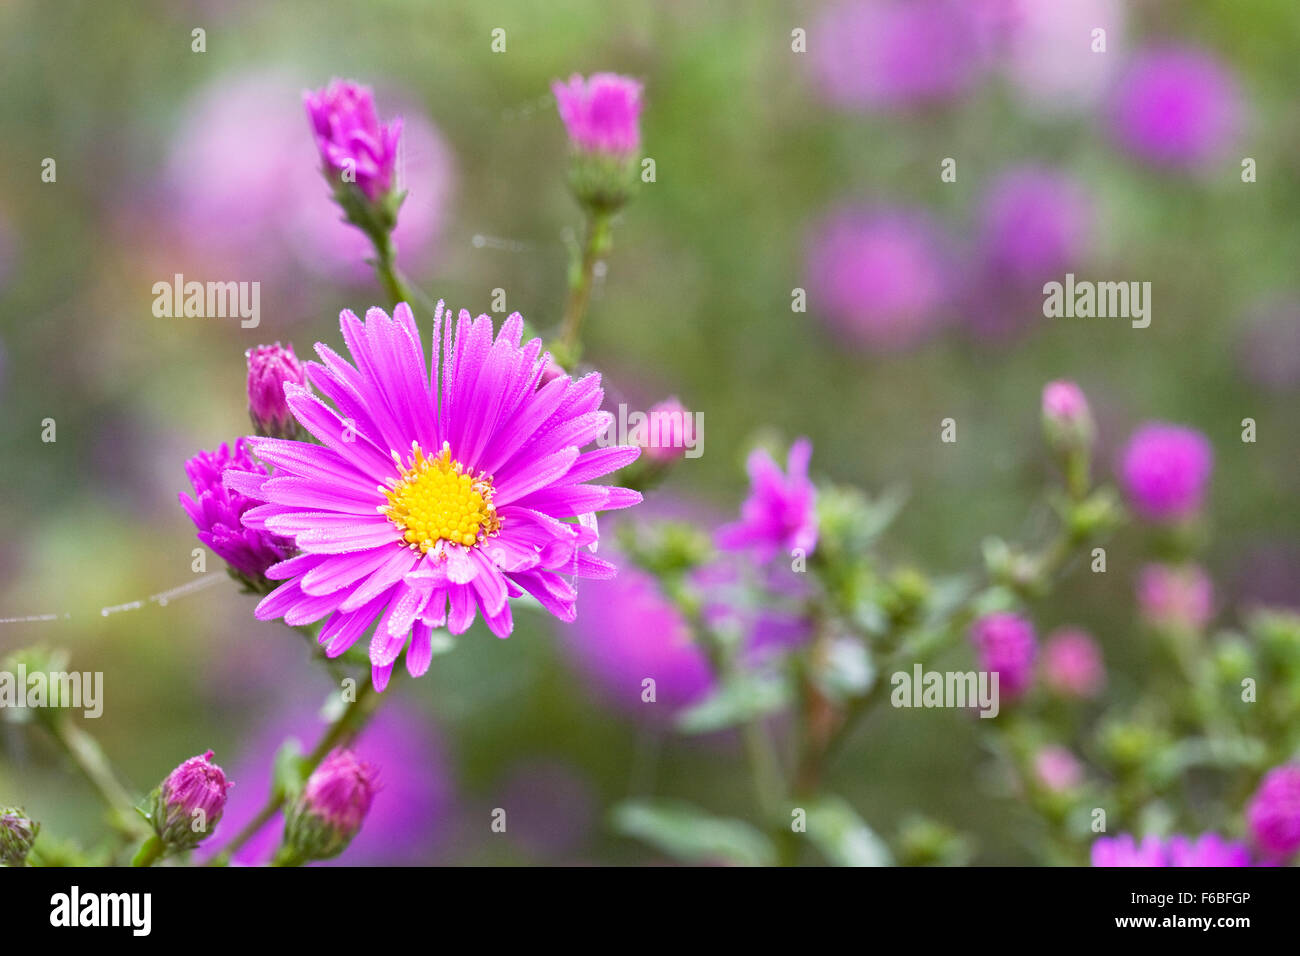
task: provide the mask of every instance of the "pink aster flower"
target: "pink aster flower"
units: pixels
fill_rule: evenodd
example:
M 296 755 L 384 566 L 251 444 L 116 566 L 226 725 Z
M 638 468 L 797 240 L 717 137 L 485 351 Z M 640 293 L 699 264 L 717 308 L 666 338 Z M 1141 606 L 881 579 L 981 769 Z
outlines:
M 1279 857 L 1286 857 L 1300 850 L 1300 762 L 1273 768 L 1264 777 L 1249 804 L 1246 813 L 1248 822 L 1255 840 L 1267 853 Z
M 1115 837 L 1101 837 L 1094 841 L 1091 850 L 1091 861 L 1093 867 L 1164 867 L 1169 865 L 1164 846 L 1159 837 L 1152 835 L 1145 836 L 1139 844 L 1131 834 L 1121 834 Z
M 284 387 L 289 408 L 321 445 L 267 438 L 249 439 L 250 448 L 276 469 L 272 478 L 236 473 L 227 477 L 232 490 L 267 502 L 244 515 L 245 526 L 291 537 L 303 553 L 270 569 L 267 577 L 286 582 L 259 604 L 255 615 L 296 625 L 327 619 L 319 638 L 329 656 L 341 655 L 377 621 L 369 649 L 374 683 L 382 691 L 407 645 L 406 669 L 418 677 L 430 667 L 433 629 L 445 626 L 455 635 L 466 631 L 480 611 L 492 633 L 507 638 L 513 627 L 509 599 L 528 592 L 546 609 L 566 623 L 576 617 L 576 590 L 565 577 L 610 577 L 615 567 L 591 553 L 599 535 L 587 517 L 597 511 L 627 507 L 642 500 L 636 491 L 588 483 L 637 459 L 639 448 L 618 446 L 580 452 L 608 426 L 611 415 L 598 409 L 603 396 L 596 373 L 575 382 L 563 375 L 538 388 L 545 364 L 539 339 L 520 346 L 523 318 L 516 313 L 506 319 L 494 341 L 492 319 L 462 311 L 454 324 L 440 302 L 434 317 L 432 377 L 411 309 L 402 302 L 391 317 L 378 308 L 369 310 L 364 323 L 348 310 L 341 314 L 341 329 L 354 365 L 322 343 L 316 346 L 322 363 L 307 364 L 309 382 L 338 408 L 289 383 Z
M 1095 642 L 1086 632 L 1076 629 L 1062 629 L 1050 636 L 1044 645 L 1042 663 L 1044 681 L 1048 688 L 1064 697 L 1083 698 L 1095 696 L 1105 682 L 1105 671 L 1100 651 Z
M 1130 153 L 1151 164 L 1169 167 L 1195 167 L 1215 160 L 1230 145 L 1240 126 L 1242 107 L 1234 74 L 1211 53 L 1193 48 L 1169 47 L 1143 50 L 1119 79 L 1111 115 L 1112 136 Z
M 574 147 L 582 151 L 608 154 L 622 159 L 635 154 L 640 145 L 639 119 L 642 107 L 642 84 L 622 75 L 606 72 L 593 74 L 585 79 L 575 72 L 565 84 L 557 81 L 552 84 L 552 90 L 557 102 L 558 111 Z
M 354 181 L 368 199 L 374 201 L 390 191 L 393 186 L 402 121 L 399 117 L 386 126 L 379 123 L 371 90 L 351 82 L 336 80 L 319 92 L 304 92 L 303 98 L 322 161 L 332 176 L 344 176 L 346 181 Z
M 1168 840 L 1167 850 L 1171 867 L 1247 867 L 1251 865 L 1250 854 L 1245 844 L 1226 840 L 1214 833 L 1208 833 L 1194 839 L 1180 835 L 1174 835 Z
M 954 98 L 971 89 L 981 67 L 981 46 L 975 34 L 978 26 L 967 0 L 851 0 L 826 8 L 809 32 L 809 57 L 818 84 L 827 101 L 839 107 L 866 110 L 900 110 L 933 104 Z
M 1195 631 L 1203 629 L 1213 617 L 1213 583 L 1202 567 L 1194 565 L 1178 566 L 1158 564 L 1149 564 L 1140 569 L 1137 588 L 1138 607 L 1142 618 L 1155 627 Z
M 249 414 L 255 429 L 259 435 L 284 438 L 296 437 L 297 425 L 285 401 L 284 384 L 290 382 L 300 386 L 307 386 L 305 373 L 291 346 L 283 347 L 277 342 L 273 345 L 256 347 L 247 351 Z
M 1037 645 L 1033 624 L 1024 617 L 1008 612 L 994 612 L 979 618 L 971 628 L 970 638 L 979 656 L 981 670 L 999 674 L 998 691 L 1010 699 L 1024 694 L 1032 682 Z
M 1213 449 L 1203 433 L 1190 428 L 1157 422 L 1145 424 L 1135 432 L 1121 454 L 1120 477 L 1128 498 L 1137 512 L 1146 519 L 1159 522 L 1179 520 L 1195 514 L 1203 505 L 1213 465 Z
M 751 452 L 747 464 L 751 485 L 750 494 L 742 506 L 740 521 L 720 528 L 716 536 L 718 546 L 726 550 L 754 549 L 760 561 L 769 561 L 779 553 L 789 553 L 798 548 L 809 556 L 817 545 L 816 489 L 808 477 L 808 468 L 812 451 L 811 443 L 804 437 L 793 442 L 788 454 L 787 472 L 783 473 L 765 449 L 758 448 Z
M 915 346 L 939 330 L 952 293 L 952 265 L 948 244 L 938 227 L 923 213 L 902 209 L 853 207 L 835 214 L 817 226 L 808 253 L 809 298 L 812 308 L 853 346 L 874 350 L 896 350 Z
M 291 556 L 295 550 L 290 539 L 263 529 L 250 527 L 244 523 L 244 516 L 261 502 L 226 485 L 227 476 L 238 475 L 245 485 L 256 485 L 267 478 L 267 469 L 250 456 L 245 438 L 235 441 L 233 453 L 225 443 L 215 452 L 201 452 L 186 463 L 185 469 L 195 493 L 193 499 L 183 493 L 178 495 L 180 503 L 197 529 L 197 538 L 226 562 L 232 570 L 253 584 L 263 581 L 267 569 Z
M 173 770 L 158 788 L 153 800 L 152 823 L 156 833 L 171 848 L 191 848 L 212 832 L 221 818 L 226 804 L 226 794 L 233 783 L 227 780 L 221 768 L 213 762 L 213 753 L 210 749 L 205 754 L 188 759 Z

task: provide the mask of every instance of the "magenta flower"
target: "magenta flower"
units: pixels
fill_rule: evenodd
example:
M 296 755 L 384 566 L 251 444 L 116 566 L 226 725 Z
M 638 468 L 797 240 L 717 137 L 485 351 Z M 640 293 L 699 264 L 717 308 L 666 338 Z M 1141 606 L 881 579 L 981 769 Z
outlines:
M 636 153 L 640 145 L 639 119 L 642 107 L 642 85 L 631 78 L 608 72 L 594 74 L 585 79 L 575 72 L 566 83 L 556 81 L 552 85 L 559 113 L 574 147 L 581 151 L 606 154 L 622 159 L 628 158 Z
M 1278 857 L 1286 857 L 1300 850 L 1300 762 L 1273 768 L 1265 775 L 1249 804 L 1246 813 L 1248 822 L 1256 843 L 1268 853 Z
M 294 353 L 292 346 L 283 347 L 278 342 L 269 346 L 259 346 L 247 351 L 249 415 L 258 435 L 283 438 L 298 437 L 298 427 L 286 402 L 283 388 L 286 381 L 305 388 L 307 384 L 305 371 Z
M 1086 252 L 1092 227 L 1091 197 L 1079 182 L 1065 173 L 1037 166 L 1024 166 L 1004 172 L 995 180 L 982 202 L 978 226 L 979 244 L 987 271 L 999 281 L 1032 286 L 1039 292 L 1043 282 L 1062 273 L 1078 262 Z
M 214 753 L 210 750 L 204 754 L 187 759 L 171 772 L 158 789 L 153 798 L 152 823 L 155 831 L 164 844 L 173 849 L 190 849 L 212 832 L 221 819 L 226 803 L 226 794 L 233 783 L 227 780 L 221 768 L 212 761 Z
M 1203 434 L 1190 428 L 1156 422 L 1144 425 L 1135 432 L 1122 452 L 1119 472 L 1127 497 L 1138 514 L 1151 521 L 1163 522 L 1183 519 L 1196 513 L 1203 505 L 1213 465 L 1213 449 Z
M 1046 789 L 1054 793 L 1062 793 L 1076 788 L 1083 781 L 1083 767 L 1069 749 L 1059 746 L 1047 746 L 1039 750 L 1034 758 L 1034 773 L 1039 783 Z
M 1213 583 L 1201 567 L 1194 565 L 1176 566 L 1150 563 L 1140 570 L 1137 588 L 1138 607 L 1142 618 L 1155 627 L 1180 630 L 1199 631 L 1207 625 L 1213 616 Z
M 718 547 L 727 550 L 754 549 L 760 561 L 770 561 L 779 553 L 789 554 L 797 548 L 809 556 L 815 550 L 818 537 L 815 487 L 808 478 L 808 468 L 812 451 L 811 443 L 804 437 L 793 442 L 788 454 L 787 472 L 783 473 L 766 450 L 759 448 L 750 453 L 747 465 L 751 486 L 750 495 L 742 505 L 740 521 L 720 528 L 716 535 Z
M 285 845 L 281 858 L 294 862 L 329 859 L 340 854 L 358 833 L 369 811 L 377 789 L 375 769 L 358 759 L 350 749 L 335 749 L 310 775 L 301 794 L 286 816 Z
M 809 56 L 819 88 L 830 103 L 840 107 L 863 110 L 902 110 L 949 100 L 969 90 L 979 73 L 981 53 L 968 3 L 951 0 L 852 0 L 826 8 L 809 33 Z
M 277 469 L 272 477 L 237 474 L 228 477 L 232 490 L 267 502 L 244 515 L 245 526 L 291 537 L 303 554 L 269 570 L 269 578 L 287 581 L 258 605 L 256 616 L 297 625 L 328 618 L 319 636 L 329 656 L 341 655 L 378 620 L 370 645 L 373 681 L 381 691 L 407 645 L 406 669 L 419 677 L 431 663 L 433 629 L 445 626 L 455 635 L 466 631 L 480 611 L 492 633 L 507 638 L 513 627 L 509 599 L 527 593 L 564 622 L 575 618 L 577 590 L 560 575 L 591 578 L 612 575 L 615 567 L 591 553 L 598 536 L 591 521 L 574 521 L 597 511 L 628 507 L 642 500 L 633 490 L 588 483 L 637 459 L 639 448 L 618 446 L 579 452 L 609 425 L 610 414 L 598 410 L 603 396 L 596 373 L 575 382 L 563 375 L 538 388 L 544 365 L 539 339 L 520 346 L 523 318 L 511 314 L 493 341 L 492 319 L 461 311 L 455 326 L 440 302 L 434 317 L 432 379 L 411 310 L 403 302 L 391 318 L 380 309 L 369 309 L 364 323 L 348 310 L 341 314 L 341 329 L 355 366 L 324 344 L 316 345 L 322 362 L 307 363 L 309 380 L 338 410 L 301 388 L 286 384 L 287 402 L 300 423 L 321 445 L 267 438 L 249 439 L 254 451 Z
M 1093 867 L 1164 867 L 1169 865 L 1164 846 L 1159 837 L 1149 835 L 1143 838 L 1139 845 L 1131 834 L 1121 834 L 1115 837 L 1101 837 L 1093 842 L 1091 850 L 1091 861 Z
M 354 181 L 368 199 L 374 202 L 393 188 L 402 121 L 399 117 L 386 126 L 379 124 L 371 91 L 354 83 L 335 79 L 322 91 L 304 93 L 303 98 L 323 164 L 333 177 L 342 177 L 343 181 Z
M 1180 835 L 1174 835 L 1168 840 L 1167 849 L 1171 867 L 1249 867 L 1251 863 L 1249 850 L 1244 843 L 1228 841 L 1214 833 L 1208 833 L 1194 839 Z
M 216 452 L 201 452 L 186 463 L 185 469 L 195 493 L 193 499 L 183 493 L 178 495 L 180 503 L 197 529 L 197 538 L 226 562 L 232 570 L 254 585 L 262 582 L 268 568 L 291 556 L 295 550 L 291 539 L 244 524 L 244 516 L 260 502 L 226 485 L 227 476 L 238 475 L 249 486 L 267 479 L 267 470 L 248 453 L 246 439 L 235 441 L 233 454 L 225 443 Z
M 654 576 L 634 566 L 623 567 L 616 578 L 587 582 L 583 588 L 584 612 L 565 633 L 565 649 L 577 667 L 615 707 L 646 720 L 666 720 L 703 698 L 713 686 L 712 671 L 704 651 L 694 642 L 689 625 L 669 599 L 663 595 Z M 654 680 L 653 701 L 648 700 L 646 680 Z
M 1114 838 L 1102 837 L 1094 841 L 1092 848 L 1092 866 L 1097 867 L 1244 867 L 1251 865 L 1247 848 L 1243 844 L 1231 842 L 1211 833 L 1193 839 L 1182 835 L 1175 835 L 1164 841 L 1153 835 L 1148 835 L 1138 845 L 1130 834 L 1121 834 Z
M 1140 159 L 1159 166 L 1194 167 L 1215 160 L 1229 147 L 1240 126 L 1242 106 L 1235 79 L 1230 70 L 1210 53 L 1194 48 L 1170 47 L 1142 50 L 1120 78 L 1112 105 L 1111 132 L 1119 144 Z
M 1061 696 L 1075 698 L 1085 698 L 1095 696 L 1105 683 L 1105 672 L 1100 650 L 1090 636 L 1086 632 L 1076 629 L 1062 629 L 1050 636 L 1044 645 L 1042 663 L 1044 681 L 1047 687 Z
M 836 214 L 817 226 L 808 252 L 809 297 L 812 308 L 852 345 L 867 349 L 892 350 L 915 346 L 932 335 L 940 326 L 952 295 L 952 264 L 945 238 L 927 215 L 907 210 L 855 207 Z
M 979 618 L 971 628 L 970 639 L 979 656 L 981 671 L 999 674 L 998 691 L 1009 699 L 1021 696 L 1032 683 L 1037 642 L 1032 623 L 1024 617 L 1008 612 L 994 612 Z
M 1115 69 L 1121 61 L 1125 44 L 1125 0 L 966 0 L 978 8 L 983 6 L 1000 39 L 997 57 L 1017 97 L 1036 111 L 1056 117 L 1091 107 L 1111 86 Z M 1104 29 L 1107 50 L 1103 53 L 1093 51 L 1093 30 Z

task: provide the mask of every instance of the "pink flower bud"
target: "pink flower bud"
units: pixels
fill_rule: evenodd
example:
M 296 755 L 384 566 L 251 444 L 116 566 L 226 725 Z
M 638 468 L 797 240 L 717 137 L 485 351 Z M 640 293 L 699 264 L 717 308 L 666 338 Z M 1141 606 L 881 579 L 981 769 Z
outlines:
M 1151 564 L 1140 569 L 1137 590 L 1139 610 L 1143 619 L 1155 627 L 1180 630 L 1199 631 L 1207 625 L 1213 616 L 1213 585 L 1205 571 L 1197 565 L 1178 566 Z
M 600 153 L 625 159 L 636 153 L 640 145 L 639 119 L 642 106 L 642 85 L 633 79 L 612 73 L 596 73 L 586 79 L 574 73 L 566 83 L 554 82 L 552 86 L 559 113 L 574 147 L 580 151 Z
M 246 352 L 248 371 L 248 397 L 250 418 L 258 435 L 288 439 L 299 438 L 299 427 L 287 404 L 283 385 L 288 382 L 307 387 L 306 372 L 294 353 L 292 345 L 283 347 L 277 342 L 273 345 L 259 346 Z
M 1036 778 L 1044 788 L 1055 793 L 1060 793 L 1074 789 L 1083 781 L 1083 767 L 1068 749 L 1058 746 L 1047 746 L 1038 751 L 1034 759 L 1034 770 Z
M 371 766 L 358 760 L 350 749 L 339 749 L 331 753 L 309 777 L 302 793 L 290 811 L 286 820 L 285 843 L 282 860 L 296 861 L 329 859 L 343 852 L 361 828 L 376 792 L 375 771 Z
M 978 653 L 982 671 L 999 674 L 999 693 L 1010 699 L 1021 695 L 1028 689 L 1032 682 L 1037 643 L 1032 623 L 1024 617 L 1009 612 L 994 612 L 977 620 L 971 629 L 970 638 Z
M 1044 427 L 1050 443 L 1057 448 L 1085 448 L 1090 446 L 1095 436 L 1095 426 L 1086 397 L 1078 385 L 1070 381 L 1060 380 L 1047 383 L 1042 393 L 1042 412 Z
M 676 397 L 670 397 L 652 407 L 648 412 L 646 428 L 639 443 L 650 460 L 661 463 L 670 463 L 683 457 L 689 447 L 694 447 L 700 436 L 696 435 L 694 416 L 680 402 Z
M 232 786 L 219 766 L 212 762 L 213 753 L 210 749 L 205 754 L 188 759 L 171 772 L 154 793 L 152 820 L 155 832 L 169 849 L 191 849 L 213 832 L 225 809 L 227 791 Z
M 1203 505 L 1213 465 L 1213 450 L 1205 436 L 1194 429 L 1160 423 L 1148 423 L 1136 431 L 1123 451 L 1119 473 L 1128 498 L 1140 516 L 1152 521 L 1173 521 L 1194 515 Z
M 304 93 L 304 101 L 324 166 L 331 176 L 343 182 L 355 182 L 367 199 L 376 201 L 393 188 L 402 121 L 398 118 L 386 126 L 379 124 L 371 91 L 350 81 L 333 80 L 323 91 Z

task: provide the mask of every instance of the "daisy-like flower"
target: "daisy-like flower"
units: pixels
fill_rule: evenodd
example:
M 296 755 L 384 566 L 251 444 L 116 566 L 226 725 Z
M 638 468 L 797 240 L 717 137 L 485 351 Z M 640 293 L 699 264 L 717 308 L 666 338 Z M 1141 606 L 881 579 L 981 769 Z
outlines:
M 754 549 L 762 562 L 770 561 L 779 553 L 800 549 L 807 555 L 812 553 L 817 543 L 816 488 L 807 476 L 813 446 L 806 438 L 793 442 L 788 454 L 787 473 L 783 473 L 767 451 L 759 447 L 750 454 L 747 465 L 751 483 L 751 493 L 742 506 L 741 520 L 720 528 L 716 535 L 717 545 L 724 550 Z
M 641 450 L 623 445 L 580 452 L 609 425 L 610 414 L 599 410 L 603 394 L 596 373 L 575 382 L 565 374 L 540 385 L 547 362 L 537 338 L 521 346 L 523 319 L 516 312 L 507 319 L 494 339 L 491 318 L 462 310 L 456 322 L 438 305 L 433 328 L 432 376 L 410 306 L 400 303 L 392 316 L 371 308 L 364 322 L 348 310 L 341 314 L 341 330 L 354 364 L 318 342 L 319 362 L 306 363 L 309 381 L 336 409 L 300 386 L 285 384 L 286 402 L 300 423 L 321 445 L 269 438 L 248 439 L 252 450 L 275 469 L 268 479 L 230 472 L 231 488 L 266 503 L 244 514 L 244 526 L 287 536 L 302 553 L 267 570 L 267 577 L 286 582 L 257 606 L 256 617 L 302 625 L 325 619 L 319 638 L 329 656 L 340 656 L 377 622 L 369 649 L 374 685 L 382 691 L 404 649 L 408 671 L 418 677 L 429 668 L 435 627 L 463 634 L 480 611 L 493 634 L 507 638 L 513 626 L 509 600 L 530 593 L 544 608 L 566 623 L 575 619 L 577 592 L 567 577 L 609 578 L 615 567 L 593 554 L 598 540 L 594 512 L 627 507 L 642 500 L 637 491 L 589 483 L 634 461 Z

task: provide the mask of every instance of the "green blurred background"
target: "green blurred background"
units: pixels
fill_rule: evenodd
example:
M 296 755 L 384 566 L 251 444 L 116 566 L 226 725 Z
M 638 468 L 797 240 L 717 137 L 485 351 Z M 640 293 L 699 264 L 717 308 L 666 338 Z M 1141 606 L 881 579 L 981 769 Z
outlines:
M 790 29 L 812 23 L 817 7 L 798 3 L 354 3 L 0 2 L 0 220 L 8 236 L 0 288 L 0 619 L 56 613 L 58 620 L 0 624 L 0 652 L 39 641 L 68 647 L 78 669 L 105 672 L 105 717 L 88 723 L 133 787 L 148 789 L 182 758 L 212 747 L 226 767 L 263 722 L 293 706 L 314 707 L 330 689 L 294 633 L 251 619 L 254 602 L 223 582 L 172 602 L 104 616 L 99 611 L 191 582 L 193 531 L 176 502 L 186 457 L 246 433 L 243 350 L 273 339 L 338 344 L 337 311 L 379 302 L 373 282 L 256 262 L 222 273 L 189 276 L 262 281 L 262 326 L 244 331 L 235 321 L 153 318 L 151 285 L 182 269 L 176 237 L 198 251 L 223 225 L 179 222 L 163 188 L 175 139 L 203 89 L 246 73 L 275 71 L 301 90 L 344 76 L 394 92 L 441 131 L 453 168 L 436 244 L 406 269 L 432 297 L 486 312 L 495 288 L 538 329 L 554 328 L 564 299 L 566 243 L 581 217 L 565 186 L 565 137 L 547 93 L 552 79 L 607 68 L 645 81 L 644 150 L 658 170 L 618 221 L 607 276 L 592 301 L 584 355 L 635 408 L 671 393 L 706 416 L 706 454 L 680 466 L 658 496 L 685 496 L 729 515 L 744 494 L 743 453 L 764 430 L 814 440 L 814 475 L 869 489 L 906 486 L 911 502 L 885 545 L 890 557 L 946 573 L 975 567 L 982 536 L 1030 537 L 1048 516 L 1038 500 L 1048 469 L 1038 435 L 1038 392 L 1049 378 L 1076 378 L 1095 402 L 1108 454 L 1144 418 L 1191 423 L 1216 445 L 1208 564 L 1226 610 L 1266 576 L 1272 601 L 1294 599 L 1300 558 L 1296 390 L 1255 386 L 1241 364 L 1243 329 L 1253 302 L 1296 292 L 1299 255 L 1300 9 L 1290 0 L 1130 4 L 1127 43 L 1174 38 L 1213 48 L 1237 73 L 1253 114 L 1246 153 L 1259 161 L 1259 182 L 1242 184 L 1236 162 L 1201 180 L 1151 172 L 1116 153 L 1090 114 L 1026 113 L 994 78 L 951 107 L 889 117 L 838 111 L 819 102 L 804 59 L 790 52 Z M 441 738 L 452 793 L 434 860 L 651 862 L 656 853 L 610 834 L 601 810 L 632 793 L 683 796 L 721 813 L 747 814 L 751 798 L 739 748 L 728 741 L 681 741 L 608 710 L 559 650 L 553 624 L 521 612 L 513 638 L 498 642 L 480 624 L 422 680 L 398 688 Z M 1140 333 L 1121 321 L 1042 322 L 1026 335 L 992 344 L 949 333 L 905 354 L 869 355 L 842 349 L 813 314 L 791 313 L 810 226 L 839 203 L 872 196 L 928 208 L 957 235 L 966 234 L 987 181 L 1003 167 L 1028 160 L 1060 166 L 1086 182 L 1098 203 L 1092 275 L 1152 281 L 1155 321 Z M 916 811 L 976 835 L 980 863 L 1024 862 L 1017 805 L 980 791 L 975 723 L 947 711 L 877 714 L 834 770 L 833 785 L 882 834 Z M 1117 698 L 1141 689 L 1131 584 L 1143 537 L 1133 530 L 1111 543 L 1107 575 L 1075 575 L 1051 604 L 1033 609 L 1040 631 L 1077 622 L 1103 642 Z M 23 804 L 53 832 L 93 842 L 103 828 L 93 794 L 37 735 L 0 724 L 0 801 Z M 556 800 L 584 818 L 562 849 L 540 849 L 490 835 L 487 814 L 518 767 L 557 766 L 579 795 Z M 959 182 L 939 183 L 939 159 L 959 156 Z M 955 447 L 937 441 L 943 417 L 960 423 Z M 1258 421 L 1258 443 L 1240 442 L 1242 418 Z M 40 181 L 42 158 L 57 159 L 57 183 Z M 507 53 L 492 53 L 490 32 L 507 30 Z M 206 53 L 191 52 L 192 28 L 206 29 Z M 41 442 L 44 418 L 56 419 L 57 442 Z

